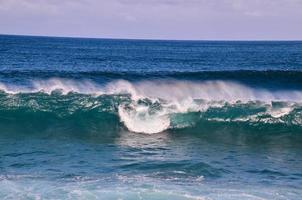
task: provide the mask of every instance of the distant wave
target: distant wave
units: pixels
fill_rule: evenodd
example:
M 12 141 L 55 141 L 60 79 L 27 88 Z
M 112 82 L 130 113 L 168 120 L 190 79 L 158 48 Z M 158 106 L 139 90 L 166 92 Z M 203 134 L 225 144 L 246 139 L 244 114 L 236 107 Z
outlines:
M 31 116 L 40 115 L 48 115 L 48 118 L 72 119 L 73 116 L 79 116 L 87 113 L 92 120 L 102 112 L 102 117 L 109 115 L 117 116 L 117 125 L 120 121 L 128 130 L 134 132 L 151 134 L 170 130 L 197 126 L 201 121 L 225 123 L 258 124 L 282 124 L 286 126 L 302 126 L 302 90 L 291 89 L 285 90 L 270 90 L 257 87 L 253 87 L 232 81 L 197 81 L 175 80 L 160 80 L 131 82 L 123 80 L 118 80 L 102 84 L 89 80 L 77 80 L 71 79 L 54 78 L 45 80 L 34 80 L 26 85 L 0 83 L 1 97 L 0 110 L 2 118 L 8 118 L 22 116 L 30 113 Z

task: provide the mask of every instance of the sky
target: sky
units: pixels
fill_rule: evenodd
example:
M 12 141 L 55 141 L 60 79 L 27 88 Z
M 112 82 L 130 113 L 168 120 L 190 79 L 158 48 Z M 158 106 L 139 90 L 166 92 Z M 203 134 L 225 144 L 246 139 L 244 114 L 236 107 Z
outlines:
M 0 0 L 0 34 L 34 35 L 109 38 L 154 39 L 204 40 L 302 40 L 302 0 Z

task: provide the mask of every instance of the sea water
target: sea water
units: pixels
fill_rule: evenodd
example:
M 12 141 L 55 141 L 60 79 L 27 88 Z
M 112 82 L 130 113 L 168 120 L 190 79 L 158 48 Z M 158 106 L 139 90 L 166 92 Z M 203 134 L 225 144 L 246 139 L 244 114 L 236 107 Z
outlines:
M 254 199 L 302 199 L 302 41 L 172 41 L 91 39 L 17 36 L 1 35 L 0 40 L 0 199 L 207 199 Z

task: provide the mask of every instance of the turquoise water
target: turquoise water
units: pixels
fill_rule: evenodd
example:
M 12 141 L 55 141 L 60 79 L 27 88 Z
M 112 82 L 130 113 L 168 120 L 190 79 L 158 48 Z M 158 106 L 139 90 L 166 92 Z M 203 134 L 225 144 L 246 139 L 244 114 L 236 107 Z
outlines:
M 215 199 L 302 199 L 302 42 L 243 42 L 114 40 L 11 36 L 0 36 L 0 199 Z

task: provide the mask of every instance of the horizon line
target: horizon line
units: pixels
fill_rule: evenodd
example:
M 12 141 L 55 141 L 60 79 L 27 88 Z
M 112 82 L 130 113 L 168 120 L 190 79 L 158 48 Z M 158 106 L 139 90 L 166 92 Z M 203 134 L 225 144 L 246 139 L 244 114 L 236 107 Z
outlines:
M 197 42 L 210 41 L 218 41 L 225 42 L 229 41 L 232 42 L 302 42 L 302 39 L 174 39 L 154 38 L 130 38 L 110 37 L 99 37 L 79 36 L 73 36 L 53 35 L 46 35 L 26 34 L 16 34 L 4 33 L 0 33 L 0 36 L 6 36 L 27 37 L 34 37 L 55 38 L 60 38 L 81 39 L 85 39 L 114 40 L 131 40 L 152 41 L 193 41 Z

